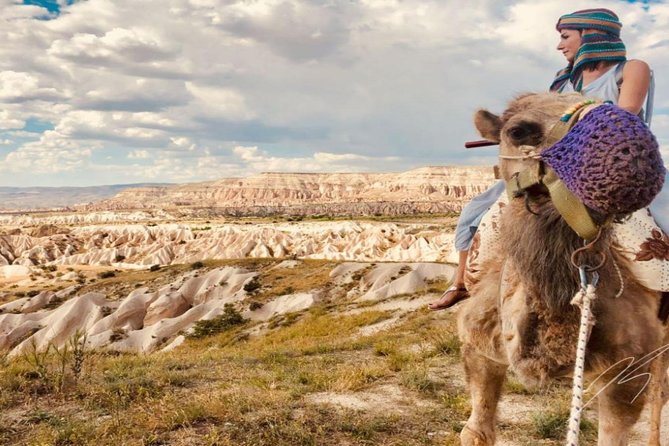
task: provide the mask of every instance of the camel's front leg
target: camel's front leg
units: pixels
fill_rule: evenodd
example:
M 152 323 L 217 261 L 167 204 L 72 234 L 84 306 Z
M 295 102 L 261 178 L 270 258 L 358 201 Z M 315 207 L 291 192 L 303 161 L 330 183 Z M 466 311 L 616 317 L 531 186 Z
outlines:
M 667 366 L 669 362 L 669 358 L 665 352 L 653 360 L 651 367 L 651 372 L 652 378 L 650 396 L 651 413 L 650 416 L 650 432 L 648 442 L 648 446 L 661 446 L 661 428 L 662 410 L 669 397 L 669 385 L 667 371 Z M 669 334 L 665 334 L 664 345 L 668 345 L 669 341 Z
M 505 377 L 507 366 L 493 361 L 480 354 L 470 346 L 464 344 L 462 352 L 464 360 L 465 371 L 470 391 L 472 408 L 471 414 L 461 433 L 461 445 L 466 446 L 482 446 L 495 445 L 495 422 L 497 406 L 501 394 L 501 390 Z
M 624 383 L 614 379 L 612 384 L 599 395 L 599 417 L 598 446 L 624 446 L 628 445 L 630 431 L 638 419 L 644 406 L 648 389 L 643 390 L 647 383 L 648 375 L 642 375 L 648 372 L 648 367 L 636 371 L 639 377 Z

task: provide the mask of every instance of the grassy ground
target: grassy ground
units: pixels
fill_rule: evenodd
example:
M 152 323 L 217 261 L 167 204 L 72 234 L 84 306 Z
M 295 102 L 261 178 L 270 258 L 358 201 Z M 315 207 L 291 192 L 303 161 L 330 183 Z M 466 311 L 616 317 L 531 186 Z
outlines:
M 216 335 L 190 340 L 172 352 L 137 355 L 82 350 L 80 338 L 73 339 L 66 349 L 28 354 L 15 359 L 0 359 L 0 445 L 277 445 L 459 445 L 458 434 L 470 411 L 460 360 L 459 342 L 455 333 L 455 314 L 450 312 L 432 313 L 423 309 L 403 313 L 392 329 L 362 336 L 360 330 L 397 316 L 394 312 L 345 300 L 341 295 L 262 329 L 249 321 L 227 325 Z M 511 380 L 505 388 L 511 400 L 532 408 L 528 416 L 502 416 L 499 425 L 499 437 L 508 444 L 529 445 L 558 445 L 562 434 L 568 400 L 566 386 L 556 386 L 536 393 Z M 266 301 L 290 288 L 294 292 L 328 287 L 328 274 L 335 263 L 312 261 L 295 270 L 271 268 L 278 262 L 271 260 L 255 260 L 243 262 L 204 262 L 203 268 L 240 263 L 260 271 L 258 300 Z M 193 265 L 182 265 L 151 272 L 125 273 L 99 280 L 90 286 L 100 290 L 139 283 L 156 286 Z M 580 444 L 593 444 L 593 425 L 585 423 L 586 439 Z M 405 296 L 401 299 L 420 298 L 425 296 Z

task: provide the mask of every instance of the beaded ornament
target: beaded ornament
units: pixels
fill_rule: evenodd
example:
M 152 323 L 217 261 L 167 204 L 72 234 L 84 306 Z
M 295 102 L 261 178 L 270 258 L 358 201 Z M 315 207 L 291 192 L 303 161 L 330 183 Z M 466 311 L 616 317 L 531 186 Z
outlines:
M 588 99 L 575 104 L 568 108 L 560 118 L 560 121 L 564 122 L 568 122 L 576 111 L 580 109 L 589 105 L 597 103 L 598 101 L 594 99 Z

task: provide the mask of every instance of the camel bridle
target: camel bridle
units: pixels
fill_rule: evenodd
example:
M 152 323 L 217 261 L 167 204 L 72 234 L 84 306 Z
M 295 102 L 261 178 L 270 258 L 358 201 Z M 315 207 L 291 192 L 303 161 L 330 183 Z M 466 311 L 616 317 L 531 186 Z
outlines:
M 523 145 L 518 147 L 522 155 L 498 155 L 501 160 L 513 160 L 534 161 L 533 165 L 522 170 L 515 172 L 510 179 L 506 181 L 507 193 L 510 199 L 524 197 L 527 209 L 532 213 L 530 202 L 536 195 L 536 190 L 538 189 L 548 193 L 555 207 L 569 226 L 584 240 L 592 240 L 598 236 L 602 226 L 595 223 L 583 202 L 571 192 L 553 170 L 542 161 L 540 157 L 541 150 L 551 146 L 559 141 L 572 129 L 588 106 L 600 103 L 594 100 L 585 100 L 570 107 L 554 125 L 540 144 L 536 146 Z

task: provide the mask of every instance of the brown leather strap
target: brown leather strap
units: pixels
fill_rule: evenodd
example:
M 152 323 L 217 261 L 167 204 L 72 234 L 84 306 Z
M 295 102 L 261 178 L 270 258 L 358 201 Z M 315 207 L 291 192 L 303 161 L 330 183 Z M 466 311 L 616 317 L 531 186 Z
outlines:
M 591 240 L 598 234 L 599 228 L 592 219 L 586 207 L 566 186 L 557 176 L 553 170 L 549 168 L 541 181 L 547 187 L 553 204 L 568 225 L 582 238 L 586 240 Z

